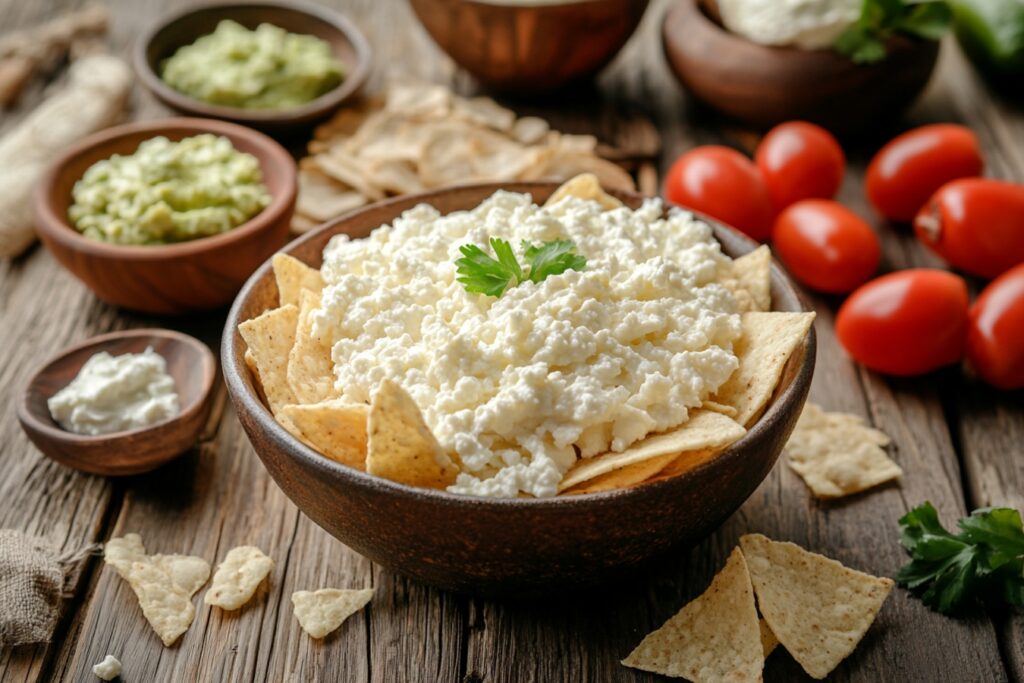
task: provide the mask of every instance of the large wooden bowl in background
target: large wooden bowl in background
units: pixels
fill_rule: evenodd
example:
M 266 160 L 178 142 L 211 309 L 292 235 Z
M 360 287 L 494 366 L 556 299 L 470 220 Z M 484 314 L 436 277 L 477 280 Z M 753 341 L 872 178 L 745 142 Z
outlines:
M 623 490 L 549 499 L 492 499 L 463 496 L 406 486 L 341 465 L 314 452 L 287 433 L 260 400 L 243 357 L 246 348 L 236 325 L 278 305 L 276 285 L 269 264 L 263 265 L 243 288 L 228 316 L 221 349 L 225 382 L 243 427 L 268 471 L 299 509 L 342 542 L 381 565 L 424 582 L 449 589 L 480 594 L 506 594 L 596 583 L 682 542 L 693 541 L 711 532 L 744 502 L 772 468 L 799 415 L 809 388 L 815 359 L 814 330 L 788 363 L 771 406 L 745 436 L 720 456 L 678 477 Z M 337 233 L 359 238 L 423 201 L 445 213 L 473 208 L 499 188 L 530 193 L 541 203 L 557 188 L 555 182 L 467 186 L 389 200 L 353 212 L 308 234 L 288 246 L 284 251 L 317 268 L 325 245 Z M 773 308 L 785 311 L 804 310 L 800 297 L 777 264 L 772 267 Z M 733 230 L 710 222 L 727 253 L 737 256 L 753 249 L 756 244 Z M 612 192 L 632 207 L 639 206 L 643 198 L 638 194 Z
M 939 50 L 939 42 L 896 36 L 887 41 L 888 56 L 882 62 L 862 66 L 832 50 L 803 50 L 795 48 L 763 46 L 731 33 L 710 18 L 699 0 L 676 0 L 664 19 L 662 34 L 665 54 L 671 69 L 688 92 L 707 105 L 740 121 L 757 127 L 766 128 L 783 121 L 796 119 L 812 121 L 840 133 L 870 129 L 901 114 L 917 97 L 927 84 L 936 64 Z
M 229 120 L 274 133 L 284 133 L 305 128 L 328 115 L 356 94 L 366 80 L 371 60 L 371 50 L 366 40 L 354 25 L 345 18 L 323 7 L 290 0 L 286 2 L 228 2 L 190 8 L 160 21 L 136 43 L 134 57 L 135 69 L 144 85 L 158 98 L 172 108 L 191 115 Z M 291 32 L 316 36 L 329 44 L 336 58 L 344 64 L 346 77 L 338 86 L 305 105 L 281 111 L 243 109 L 206 103 L 179 92 L 165 83 L 160 76 L 162 62 L 173 55 L 177 49 L 213 32 L 220 21 L 228 18 L 252 30 L 262 23 L 270 23 Z
M 444 52 L 488 87 L 521 95 L 546 92 L 594 74 L 611 61 L 636 29 L 648 4 L 648 0 L 580 0 L 557 3 L 502 3 L 477 0 L 410 0 L 413 9 L 427 31 Z
M 226 306 L 256 268 L 287 242 L 289 226 L 296 199 L 296 172 L 294 160 L 283 147 L 265 135 L 239 125 L 207 119 L 175 118 L 126 124 L 102 131 L 69 148 L 40 179 L 33 199 L 36 224 L 41 240 L 58 261 L 106 302 L 128 309 L 156 314 L 179 314 Z M 176 244 L 144 246 L 120 246 L 86 238 L 69 224 L 68 213 L 74 184 L 92 164 L 116 154 L 132 154 L 144 140 L 161 135 L 176 140 L 203 133 L 226 136 L 237 150 L 254 155 L 259 160 L 265 184 L 271 196 L 271 203 L 251 220 L 225 233 Z

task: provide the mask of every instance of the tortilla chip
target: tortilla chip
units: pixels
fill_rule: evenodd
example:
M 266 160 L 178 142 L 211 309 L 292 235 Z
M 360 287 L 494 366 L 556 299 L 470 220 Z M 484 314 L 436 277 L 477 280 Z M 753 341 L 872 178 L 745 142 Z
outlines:
M 893 586 L 892 579 L 872 576 L 846 567 L 836 561 L 808 551 L 792 543 L 772 541 L 759 533 L 740 537 L 740 545 L 747 561 L 750 575 L 761 613 L 778 640 L 811 677 L 822 679 L 853 651 L 871 625 Z
M 751 582 L 743 555 L 738 548 L 733 550 L 725 566 L 714 578 L 708 589 L 700 596 L 685 606 L 659 629 L 647 635 L 622 663 L 626 666 L 669 676 L 683 677 L 696 683 L 751 682 L 760 681 L 764 662 L 764 656 Z
M 298 315 L 298 310 L 296 306 L 289 304 L 279 308 L 268 310 L 256 318 L 244 322 L 239 325 L 239 332 L 247 344 L 258 369 L 258 374 L 271 411 L 276 417 L 284 405 L 296 403 L 296 398 L 288 382 L 287 374 L 288 358 L 295 341 L 295 333 Z
M 763 652 L 766 659 L 776 649 L 779 644 L 778 640 L 774 633 L 762 617 L 758 622 Z
M 710 400 L 706 400 L 702 403 L 701 408 L 722 414 L 732 418 L 735 418 L 739 411 L 735 407 L 723 404 Z
M 569 196 L 585 200 L 595 201 L 606 210 L 622 207 L 622 202 L 604 191 L 596 175 L 592 173 L 582 173 L 566 181 L 549 197 L 543 206 L 551 206 Z
M 725 446 L 742 437 L 746 430 L 729 417 L 714 412 L 697 410 L 691 412 L 689 420 L 674 430 L 650 436 L 621 452 L 609 452 L 589 458 L 582 458 L 565 474 L 558 490 L 563 491 L 586 481 L 624 467 L 668 455 L 677 455 L 684 452 L 718 446 Z
M 191 601 L 192 595 L 209 579 L 211 565 L 201 558 L 176 554 L 147 556 L 139 534 L 128 534 L 122 538 L 112 538 L 104 546 L 104 561 L 112 566 L 122 578 L 126 580 L 136 594 L 143 614 L 166 647 L 170 646 L 189 628 L 194 619 L 195 609 Z
M 302 628 L 313 638 L 322 638 L 335 630 L 350 616 L 364 607 L 371 599 L 374 594 L 374 588 L 357 590 L 325 589 L 314 591 L 298 591 L 293 593 L 292 598 L 294 613 Z
M 370 407 L 367 426 L 368 438 L 366 472 L 404 484 L 428 488 L 442 489 L 454 483 L 457 472 L 450 459 L 442 450 L 424 420 L 419 408 L 410 396 L 396 383 L 386 380 L 380 384 Z
M 731 262 L 729 274 L 722 283 L 732 291 L 738 302 L 740 312 L 759 311 L 771 311 L 771 253 L 768 245 L 763 245 Z
M 272 266 L 275 276 L 279 293 L 279 305 L 283 307 L 290 304 L 298 306 L 300 302 L 300 293 L 302 289 L 308 289 L 318 293 L 322 291 L 324 283 L 319 271 L 308 266 L 292 256 L 278 252 L 272 259 Z
M 319 403 L 330 399 L 337 398 L 339 394 L 334 385 L 334 370 L 329 342 L 314 335 L 312 313 L 321 305 L 321 294 L 304 288 L 300 293 L 300 302 L 294 344 L 289 353 L 287 369 L 287 380 L 298 402 L 304 404 Z
M 699 466 L 715 458 L 725 449 L 722 447 L 714 447 L 686 452 L 677 456 L 660 471 L 655 478 L 657 480 L 672 478 L 694 469 Z
M 330 459 L 360 470 L 366 470 L 367 442 L 367 424 L 370 407 L 364 404 L 352 404 L 339 399 L 333 399 L 321 403 L 313 404 L 284 406 L 282 413 L 298 428 L 313 449 Z
M 860 416 L 843 413 L 828 413 L 808 401 L 786 447 L 788 465 L 801 476 L 814 495 L 820 498 L 836 498 L 862 491 L 902 476 L 902 469 L 887 455 L 885 448 L 890 442 L 889 437 L 879 430 L 867 426 Z
M 643 461 L 634 463 L 593 478 L 569 489 L 560 492 L 569 495 L 574 495 L 626 488 L 645 482 L 661 472 L 664 468 L 678 457 L 674 452 Z
M 263 582 L 274 566 L 274 561 L 255 546 L 239 546 L 230 550 L 217 568 L 210 588 L 204 596 L 204 604 L 217 606 L 225 610 L 237 610 L 251 599 L 259 586 Z
M 749 312 L 742 315 L 742 336 L 734 346 L 734 351 L 739 358 L 739 367 L 711 399 L 717 402 L 737 409 L 736 423 L 747 426 L 758 417 L 773 395 L 788 359 L 806 337 L 815 317 L 815 313 L 793 312 Z
M 296 211 L 318 224 L 348 212 L 365 204 L 367 200 L 364 196 L 324 174 L 309 168 L 303 168 L 298 175 L 298 196 Z M 293 218 L 293 227 L 296 222 Z

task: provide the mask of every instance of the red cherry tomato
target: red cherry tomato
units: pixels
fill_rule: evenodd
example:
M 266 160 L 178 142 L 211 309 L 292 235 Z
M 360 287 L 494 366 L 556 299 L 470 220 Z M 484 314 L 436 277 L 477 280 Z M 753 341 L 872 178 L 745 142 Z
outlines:
M 871 160 L 867 172 L 866 191 L 871 204 L 884 216 L 895 221 L 910 221 L 936 190 L 951 180 L 980 175 L 984 166 L 977 138 L 971 130 L 963 126 L 952 124 L 936 124 L 913 129 L 891 140 Z
M 774 248 L 790 272 L 799 280 L 812 289 L 829 293 L 844 293 L 850 291 L 870 278 L 877 270 L 880 259 L 880 247 L 877 237 L 868 224 L 855 214 L 834 200 L 808 199 L 796 203 L 784 210 L 776 219 L 772 237 Z
M 914 225 L 918 238 L 956 268 L 986 278 L 994 278 L 1019 263 L 1024 263 L 1024 185 L 978 178 L 955 180 L 943 186 L 918 213 Z
M 855 360 L 872 369 L 883 373 L 905 376 L 921 374 L 958 361 L 963 357 L 968 318 L 968 293 L 965 281 L 957 275 L 942 270 L 926 269 L 910 269 L 882 276 L 860 287 L 842 305 L 836 318 L 836 332 L 840 342 Z
M 770 198 L 755 165 L 740 153 L 730 148 L 712 145 L 694 148 L 677 159 L 669 170 L 665 183 L 664 194 L 669 201 L 705 214 L 733 226 L 759 242 L 769 238 L 773 214 Z
M 1003 389 L 1024 388 L 1024 263 L 1006 272 L 987 286 L 970 309 L 970 324 L 967 342 L 967 355 L 971 364 L 982 378 L 991 385 Z
M 845 168 L 845 157 L 841 147 L 833 135 L 823 128 L 807 122 L 793 121 L 778 125 L 767 134 L 757 148 L 755 160 L 774 203 L 775 210 L 781 210 L 799 200 L 813 198 L 832 199 L 842 184 Z

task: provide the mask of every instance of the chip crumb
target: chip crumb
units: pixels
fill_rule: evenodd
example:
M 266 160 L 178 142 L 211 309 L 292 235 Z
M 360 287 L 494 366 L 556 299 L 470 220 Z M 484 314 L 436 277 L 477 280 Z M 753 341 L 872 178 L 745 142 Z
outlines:
M 106 681 L 110 681 L 120 676 L 122 669 L 122 664 L 114 655 L 107 654 L 102 661 L 92 667 L 93 674 L 102 680 Z
M 647 635 L 622 663 L 626 666 L 669 676 L 684 677 L 696 683 L 737 683 L 760 681 L 764 662 L 764 652 L 752 586 L 743 555 L 737 547 L 730 555 L 725 566 L 714 578 L 706 591 L 685 606 L 659 629 Z
M 854 650 L 872 624 L 893 586 L 892 579 L 874 576 L 848 568 L 837 561 L 806 550 L 792 543 L 773 541 L 760 534 L 749 534 L 740 537 L 740 546 L 746 561 L 758 606 L 768 626 L 778 640 L 810 676 L 821 680 Z
M 351 590 L 329 588 L 315 591 L 298 591 L 293 593 L 292 598 L 294 613 L 302 628 L 313 638 L 320 639 L 337 629 L 347 618 L 364 607 L 373 597 L 375 588 Z
M 204 604 L 220 607 L 225 610 L 237 610 L 251 599 L 259 586 L 273 569 L 274 561 L 255 546 L 240 546 L 230 550 L 217 568 L 210 588 L 204 596 Z
M 857 493 L 901 477 L 902 469 L 886 454 L 885 447 L 892 441 L 886 434 L 865 424 L 864 419 L 857 415 L 835 412 L 825 412 L 818 406 L 808 401 L 786 446 L 787 460 L 790 467 L 801 476 L 814 495 L 820 498 L 835 498 Z

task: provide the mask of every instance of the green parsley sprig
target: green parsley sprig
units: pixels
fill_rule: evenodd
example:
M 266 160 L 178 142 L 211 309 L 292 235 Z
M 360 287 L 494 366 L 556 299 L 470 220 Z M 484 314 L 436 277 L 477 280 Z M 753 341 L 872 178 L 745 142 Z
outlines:
M 834 48 L 857 63 L 874 63 L 886 58 L 885 41 L 895 34 L 901 33 L 929 40 L 939 40 L 949 28 L 953 17 L 952 10 L 944 0 L 863 0 L 860 19 L 836 39 Z
M 523 239 L 521 246 L 526 264 L 525 268 L 518 262 L 512 247 L 508 241 L 493 237 L 489 240 L 496 259 L 474 244 L 462 244 L 459 249 L 463 256 L 455 261 L 458 275 L 457 281 L 463 284 L 468 292 L 500 297 L 507 289 L 528 281 L 538 283 L 550 276 L 570 270 L 583 271 L 586 266 L 586 258 L 575 253 L 575 243 L 569 240 L 554 240 L 534 245 Z
M 902 530 L 901 541 L 913 560 L 903 567 L 896 576 L 897 582 L 914 593 L 930 608 L 944 614 L 959 614 L 973 604 L 1007 604 L 1017 607 L 1024 607 L 1024 529 L 1019 511 L 1009 508 L 982 508 L 959 520 L 960 533 L 952 534 L 941 525 L 934 507 L 928 501 L 911 510 L 899 520 Z

